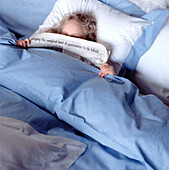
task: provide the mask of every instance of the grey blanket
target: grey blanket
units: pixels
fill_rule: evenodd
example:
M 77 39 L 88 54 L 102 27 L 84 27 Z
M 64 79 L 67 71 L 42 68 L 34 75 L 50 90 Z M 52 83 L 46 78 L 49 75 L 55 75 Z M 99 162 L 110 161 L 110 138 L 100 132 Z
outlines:
M 4 117 L 0 116 L 0 170 L 24 170 L 22 169 L 30 170 L 55 170 L 57 169 L 61 170 L 68 169 L 85 150 L 86 145 L 80 142 L 69 139 L 64 137 L 56 136 L 52 136 L 44 135 L 36 131 L 33 127 L 26 123 L 12 118 Z

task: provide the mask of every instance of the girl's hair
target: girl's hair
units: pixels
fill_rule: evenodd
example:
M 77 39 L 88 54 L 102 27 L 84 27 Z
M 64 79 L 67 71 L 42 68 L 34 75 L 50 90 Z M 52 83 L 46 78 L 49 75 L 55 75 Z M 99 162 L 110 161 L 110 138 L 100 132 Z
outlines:
M 97 26 L 95 16 L 90 13 L 72 13 L 74 14 L 69 14 L 65 15 L 60 23 L 58 28 L 56 29 L 58 30 L 54 29 L 57 26 L 53 26 L 50 30 L 47 30 L 50 32 L 61 33 L 63 28 L 64 23 L 65 23 L 70 20 L 74 20 L 81 24 L 84 28 L 86 31 L 86 39 L 92 41 L 97 41 Z

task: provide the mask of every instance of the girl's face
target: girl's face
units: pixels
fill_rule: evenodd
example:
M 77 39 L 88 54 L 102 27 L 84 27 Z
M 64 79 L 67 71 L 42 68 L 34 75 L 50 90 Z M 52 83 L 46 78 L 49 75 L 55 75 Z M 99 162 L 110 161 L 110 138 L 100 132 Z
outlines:
M 86 39 L 86 32 L 82 25 L 75 20 L 71 19 L 64 23 L 63 28 L 61 34 L 62 34 L 73 37 L 79 38 Z

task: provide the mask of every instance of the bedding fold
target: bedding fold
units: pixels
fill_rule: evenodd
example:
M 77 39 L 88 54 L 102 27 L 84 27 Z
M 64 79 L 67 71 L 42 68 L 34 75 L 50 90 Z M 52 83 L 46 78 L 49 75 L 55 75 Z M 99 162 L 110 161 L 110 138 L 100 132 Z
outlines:
M 19 170 L 23 169 L 32 170 L 42 169 L 47 170 L 64 169 L 68 169 L 85 150 L 86 145 L 80 142 L 59 136 L 49 136 L 42 134 L 38 132 L 32 127 L 28 124 L 19 120 L 11 118 L 0 116 L 0 132 L 1 136 L 0 141 L 0 146 L 1 150 L 0 155 L 0 169 L 8 169 Z

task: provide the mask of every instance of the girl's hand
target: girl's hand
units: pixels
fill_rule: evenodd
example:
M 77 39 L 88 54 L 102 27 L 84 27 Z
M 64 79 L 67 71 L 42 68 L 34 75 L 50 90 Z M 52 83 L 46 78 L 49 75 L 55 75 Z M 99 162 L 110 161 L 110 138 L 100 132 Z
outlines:
M 17 46 L 24 48 L 27 48 L 27 45 L 31 43 L 30 39 L 28 38 L 24 39 L 26 40 L 17 40 L 16 42 Z
M 101 70 L 99 74 L 99 76 L 103 77 L 107 75 L 108 74 L 117 76 L 116 75 L 116 74 L 113 66 L 109 65 L 108 63 L 104 63 L 103 65 L 102 63 L 100 70 L 101 68 Z

